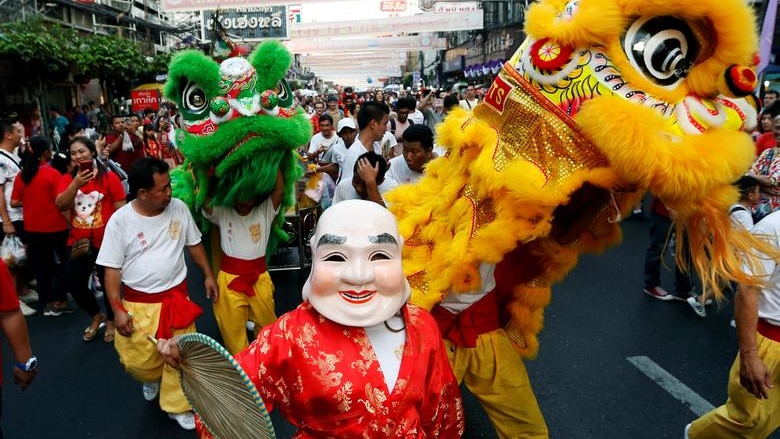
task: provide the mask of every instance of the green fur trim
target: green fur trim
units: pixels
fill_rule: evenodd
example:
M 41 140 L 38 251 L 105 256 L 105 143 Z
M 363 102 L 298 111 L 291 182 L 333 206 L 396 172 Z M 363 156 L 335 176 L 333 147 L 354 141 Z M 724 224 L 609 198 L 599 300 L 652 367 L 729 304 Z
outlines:
M 258 81 L 257 86 L 258 90 L 274 89 L 278 81 L 284 78 L 292 63 L 292 56 L 286 48 L 281 42 L 274 40 L 269 40 L 261 43 L 249 57 L 249 62 L 257 69 L 258 75 L 257 74 Z

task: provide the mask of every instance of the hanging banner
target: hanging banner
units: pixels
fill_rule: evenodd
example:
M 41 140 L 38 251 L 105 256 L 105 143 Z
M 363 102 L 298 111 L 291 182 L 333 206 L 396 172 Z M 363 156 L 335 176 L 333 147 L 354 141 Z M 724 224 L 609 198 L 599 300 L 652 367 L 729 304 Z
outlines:
M 230 9 L 219 9 L 219 20 L 225 31 L 232 37 L 247 41 L 259 41 L 265 39 L 287 39 L 289 30 L 287 19 L 286 6 L 265 6 L 261 7 Z M 212 24 L 215 11 L 207 10 L 202 13 L 203 20 L 202 25 L 204 29 L 204 39 L 209 41 L 213 33 Z
M 278 6 L 301 5 L 301 0 L 161 0 L 160 5 L 165 12 L 200 11 L 228 8 L 248 8 Z M 306 0 L 306 3 L 318 3 L 323 4 L 332 3 L 332 0 Z
M 361 20 L 319 23 L 303 23 L 294 27 L 290 32 L 290 37 L 294 39 L 303 38 L 323 38 L 355 36 L 379 36 L 391 34 L 411 33 L 448 32 L 483 29 L 483 15 L 482 10 L 456 13 L 435 13 L 431 12 L 409 16 L 401 16 L 386 20 Z
M 384 49 L 389 50 L 415 51 L 420 50 L 447 50 L 447 44 L 446 39 L 427 36 L 403 36 L 399 37 L 373 38 L 353 39 L 335 40 L 309 39 L 298 39 L 287 41 L 284 44 L 290 52 L 300 54 L 324 52 L 335 52 Z

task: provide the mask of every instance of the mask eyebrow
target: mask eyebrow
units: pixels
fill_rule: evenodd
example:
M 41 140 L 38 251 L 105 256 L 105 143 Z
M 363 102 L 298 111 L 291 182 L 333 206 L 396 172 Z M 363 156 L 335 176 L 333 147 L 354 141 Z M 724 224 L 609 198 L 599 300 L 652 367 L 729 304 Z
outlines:
M 328 234 L 326 233 L 320 237 L 317 243 L 317 247 L 324 245 L 343 245 L 346 241 L 346 236 L 342 236 L 333 234 Z
M 382 233 L 376 236 L 372 235 L 368 235 L 368 240 L 373 244 L 378 244 L 389 243 L 393 244 L 398 245 L 396 240 L 391 234 L 387 233 Z

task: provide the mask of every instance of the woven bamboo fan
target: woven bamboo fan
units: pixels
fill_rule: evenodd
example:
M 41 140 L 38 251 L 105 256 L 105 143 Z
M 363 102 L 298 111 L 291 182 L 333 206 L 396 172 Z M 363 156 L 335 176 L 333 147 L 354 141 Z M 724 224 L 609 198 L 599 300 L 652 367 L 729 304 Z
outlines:
M 181 354 L 180 367 L 182 388 L 195 412 L 215 439 L 272 439 L 276 437 L 268 412 L 256 388 L 245 372 L 225 348 L 208 336 L 197 333 L 181 335 L 178 345 Z

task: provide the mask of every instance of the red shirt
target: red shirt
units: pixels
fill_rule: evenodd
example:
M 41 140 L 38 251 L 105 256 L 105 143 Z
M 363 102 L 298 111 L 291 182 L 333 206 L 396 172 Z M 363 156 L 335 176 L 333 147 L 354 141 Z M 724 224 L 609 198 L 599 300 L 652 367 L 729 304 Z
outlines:
M 63 215 L 57 208 L 54 203 L 57 193 L 57 184 L 62 175 L 48 164 L 42 164 L 30 183 L 26 185 L 22 180 L 22 172 L 16 175 L 11 200 L 20 200 L 22 204 L 25 231 L 43 233 L 57 232 L 68 229 L 68 223 Z
M 100 248 L 104 234 L 106 225 L 111 215 L 116 211 L 115 203 L 125 200 L 126 196 L 124 189 L 117 175 L 112 172 L 105 172 L 101 178 L 92 180 L 82 187 L 78 189 L 71 212 L 71 227 L 67 245 L 72 245 L 75 240 L 85 238 L 91 238 L 93 247 Z M 63 193 L 74 179 L 70 174 L 64 174 L 57 184 L 57 194 Z
M 756 153 L 756 157 L 760 156 L 762 152 L 773 147 L 777 146 L 777 141 L 772 131 L 765 133 L 761 134 L 755 141 Z
M 134 151 L 125 151 L 122 149 L 121 140 L 119 149 L 115 152 L 110 153 L 110 158 L 118 163 L 126 173 L 128 172 L 134 163 L 144 157 L 144 153 L 143 142 L 133 133 L 128 132 L 129 136 L 134 148 Z M 122 133 L 112 132 L 106 135 L 105 140 L 107 145 L 113 144 Z
M 20 307 L 13 280 L 7 267 L 4 261 L 0 258 L 0 312 L 12 312 L 17 311 Z M 0 374 L 0 389 L 2 386 L 2 374 Z M 0 364 L 2 364 L 2 354 L 0 351 Z
M 312 124 L 313 130 L 313 134 L 316 134 L 320 132 L 319 121 L 320 115 L 315 112 L 310 119 Z

